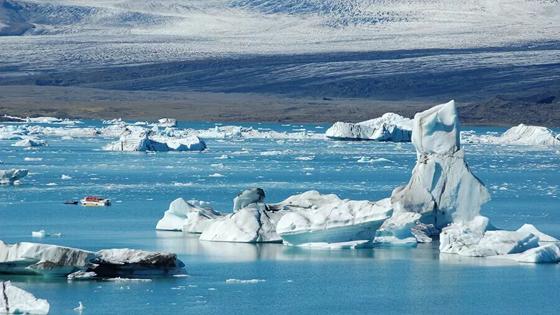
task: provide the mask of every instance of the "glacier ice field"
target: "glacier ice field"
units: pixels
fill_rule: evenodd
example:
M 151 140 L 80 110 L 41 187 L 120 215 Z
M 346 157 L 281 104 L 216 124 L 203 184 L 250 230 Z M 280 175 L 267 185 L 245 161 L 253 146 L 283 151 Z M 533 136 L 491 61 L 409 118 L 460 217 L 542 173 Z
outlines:
M 325 250 L 290 247 L 279 244 L 244 244 L 201 242 L 195 235 L 155 230 L 155 225 L 172 200 L 179 197 L 209 201 L 216 210 L 231 212 L 233 196 L 250 186 L 264 188 L 267 202 L 279 202 L 290 195 L 313 189 L 351 199 L 379 200 L 391 194 L 392 189 L 407 182 L 416 159 L 413 144 L 311 139 L 205 139 L 209 149 L 203 152 L 107 152 L 100 149 L 113 139 L 100 137 L 65 139 L 58 137 L 44 137 L 49 145 L 32 150 L 10 146 L 14 141 L 0 140 L 0 158 L 3 169 L 26 168 L 31 171 L 20 186 L 0 187 L 0 239 L 6 242 L 35 241 L 30 232 L 43 229 L 50 233 L 62 233 L 61 237 L 43 238 L 41 242 L 94 250 L 119 247 L 175 252 L 186 265 L 187 277 L 157 278 L 145 281 L 71 281 L 21 276 L 0 276 L 50 302 L 52 314 L 77 314 L 73 309 L 81 301 L 87 314 L 230 313 L 235 314 L 290 313 L 480 313 L 554 313 L 558 310 L 554 298 L 560 288 L 560 265 L 527 265 L 510 262 L 439 254 L 437 244 L 419 244 L 417 248 L 384 248 L 345 250 Z M 492 201 L 483 207 L 482 214 L 491 217 L 497 227 L 515 230 L 525 223 L 531 223 L 547 234 L 560 237 L 560 153 L 559 149 L 464 143 L 468 164 L 492 193 Z M 327 124 L 244 124 L 262 131 L 324 133 Z M 108 208 L 89 208 L 62 204 L 67 199 L 78 199 L 91 194 L 109 197 L 114 203 Z M 209 129 L 214 123 L 180 122 L 180 128 Z M 506 128 L 466 127 L 476 134 L 503 132 Z M 84 125 L 101 127 L 100 121 L 85 121 Z

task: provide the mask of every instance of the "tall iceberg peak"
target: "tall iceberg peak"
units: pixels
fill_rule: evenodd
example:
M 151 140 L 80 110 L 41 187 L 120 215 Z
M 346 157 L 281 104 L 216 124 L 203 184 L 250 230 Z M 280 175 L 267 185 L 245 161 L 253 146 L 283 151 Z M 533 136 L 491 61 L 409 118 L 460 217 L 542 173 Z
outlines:
M 421 221 L 428 224 L 434 224 L 437 228 L 441 228 L 453 222 L 460 221 L 464 222 L 470 221 L 479 215 L 481 206 L 490 199 L 490 195 L 483 184 L 470 170 L 464 158 L 464 152 L 460 146 L 458 115 L 454 102 L 454 100 L 415 115 L 413 131 L 413 143 L 417 150 L 418 159 L 410 180 L 406 186 L 397 188 L 393 191 L 391 199 L 395 212 L 413 212 L 420 213 L 423 217 Z
M 418 154 L 442 154 L 440 155 L 452 154 L 460 150 L 460 131 L 457 110 L 453 100 L 447 103 L 435 106 L 423 112 L 417 113 L 414 118 L 412 136 L 412 142 L 416 149 Z
M 378 240 L 413 238 L 412 227 L 422 224 L 435 227 L 438 231 L 452 222 L 469 222 L 479 215 L 481 206 L 490 199 L 490 195 L 481 181 L 473 175 L 464 159 L 464 153 L 460 145 L 460 132 L 457 111 L 453 100 L 415 115 L 413 124 L 412 141 L 417 151 L 417 162 L 407 185 L 395 188 L 391 197 L 391 201 L 394 212 L 393 216 L 385 222 L 378 233 Z

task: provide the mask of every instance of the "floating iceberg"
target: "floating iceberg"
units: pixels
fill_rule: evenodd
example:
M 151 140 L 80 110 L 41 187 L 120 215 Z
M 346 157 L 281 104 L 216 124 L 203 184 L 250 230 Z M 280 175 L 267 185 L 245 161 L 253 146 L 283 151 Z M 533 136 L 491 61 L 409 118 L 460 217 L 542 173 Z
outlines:
M 216 219 L 202 232 L 200 239 L 207 241 L 242 242 L 250 243 L 271 242 L 281 242 L 282 240 L 276 232 L 276 224 L 285 211 L 278 211 L 270 210 L 264 202 L 264 191 L 259 188 L 253 188 L 242 192 L 235 198 L 234 207 L 235 212 Z
M 17 141 L 11 146 L 20 147 L 38 147 L 43 146 L 46 144 L 45 141 L 40 140 L 36 139 L 35 139 L 28 138 Z
M 33 238 L 37 238 L 54 237 L 61 237 L 62 235 L 62 233 L 48 233 L 44 230 L 41 230 L 37 231 L 32 231 L 31 235 L 32 235 Z
M 477 135 L 471 131 L 463 132 L 462 136 L 463 140 L 469 143 L 479 143 L 488 144 L 507 145 L 536 146 L 551 146 L 553 147 L 560 146 L 560 134 L 556 135 L 553 131 L 545 127 L 539 126 L 532 126 L 521 124 L 509 129 L 501 135 L 491 134 Z
M 170 151 L 202 151 L 206 149 L 206 144 L 203 140 L 196 136 L 189 136 L 184 138 L 164 138 L 158 139 L 158 137 L 155 137 L 156 140 L 160 140 L 164 142 L 168 147 Z
M 163 127 L 176 127 L 177 125 L 177 120 L 172 118 L 163 118 L 158 120 L 158 124 L 156 125 Z
M 456 254 L 464 256 L 485 257 L 500 256 L 504 258 L 511 259 L 521 262 L 534 263 L 555 263 L 560 261 L 560 250 L 558 240 L 539 231 L 533 225 L 525 225 L 515 231 L 497 230 L 490 225 L 487 217 L 479 216 L 469 222 L 461 223 L 455 223 L 443 229 L 440 235 L 440 253 Z
M 18 184 L 22 178 L 23 178 L 28 175 L 28 170 L 24 169 L 13 169 L 9 170 L 0 170 L 0 185 L 9 185 Z
M 226 279 L 225 282 L 227 284 L 255 284 L 265 282 L 267 281 L 263 279 Z
M 178 274 L 183 274 L 185 265 L 181 260 L 177 259 L 176 254 L 144 251 L 131 249 L 107 249 L 96 252 L 96 256 L 86 271 L 95 273 L 98 278 L 108 278 L 123 277 L 128 278 L 133 277 L 162 276 Z
M 173 253 L 163 253 L 129 249 L 112 249 L 102 250 L 96 253 L 79 249 L 53 245 L 23 242 L 10 245 L 0 241 L 0 273 L 14 274 L 54 276 L 67 276 L 71 278 L 105 278 L 162 275 L 171 275 L 183 272 L 184 265 Z
M 121 136 L 119 140 L 110 144 L 106 145 L 103 149 L 107 151 L 125 151 L 129 152 L 138 151 L 161 151 L 165 152 L 170 150 L 166 143 L 162 143 L 149 139 L 149 133 L 145 132 L 142 133 L 137 133 L 125 134 Z
M 375 232 L 390 215 L 392 211 L 389 200 L 385 199 L 378 202 L 343 200 L 334 195 L 322 195 L 316 191 L 310 191 L 297 195 L 292 196 L 277 204 L 264 204 L 265 192 L 259 188 L 244 190 L 234 200 L 234 213 L 215 219 L 203 231 L 199 239 L 209 241 L 245 242 L 253 243 L 262 242 L 285 242 L 294 245 L 300 245 L 310 243 L 337 243 L 361 240 L 369 242 L 373 239 Z
M 508 258 L 512 259 L 519 262 L 526 263 L 556 263 L 560 262 L 560 245 L 556 243 L 552 243 L 548 244 L 545 244 L 538 247 L 532 248 L 522 253 L 518 254 L 514 254 L 508 255 Z
M 290 197 L 278 204 L 270 205 L 268 208 L 286 212 L 278 222 L 276 229 L 283 240 L 289 244 L 298 245 L 309 243 L 338 243 L 362 240 L 372 241 L 377 230 L 381 225 L 393 212 L 388 198 L 375 203 L 368 201 L 343 200 L 334 194 L 322 195 L 316 191 L 309 191 L 304 193 Z
M 276 224 L 279 217 L 278 213 L 268 211 L 263 203 L 258 204 L 252 204 L 233 213 L 217 219 L 210 224 L 202 233 L 200 239 L 207 241 L 242 242 L 249 243 L 281 242 L 282 240 L 276 232 Z
M 522 124 L 509 129 L 497 139 L 499 144 L 524 145 L 547 146 L 560 146 L 560 135 L 555 135 L 552 130 L 541 126 L 530 126 Z
M 50 306 L 47 300 L 42 299 L 38 299 L 30 293 L 11 284 L 11 281 L 0 281 L 0 313 L 5 314 L 28 314 L 45 315 L 49 313 Z
M 473 175 L 464 159 L 464 152 L 460 146 L 460 134 L 457 110 L 452 100 L 415 115 L 413 126 L 412 140 L 417 152 L 417 161 L 408 184 L 394 189 L 391 198 L 392 216 L 386 220 L 376 234 L 374 243 L 386 245 L 414 245 L 418 242 L 430 242 L 433 237 L 439 235 L 441 253 L 480 257 L 500 257 L 525 262 L 558 262 L 559 258 L 558 240 L 539 231 L 533 225 L 525 225 L 516 231 L 498 230 L 489 223 L 489 219 L 479 214 L 482 205 L 490 199 L 490 195 L 481 181 Z
M 82 123 L 81 121 L 77 120 L 65 119 L 53 117 L 49 117 L 47 116 L 45 117 L 37 117 L 27 118 L 24 120 L 28 123 L 32 123 L 51 124 L 62 124 L 69 125 Z
M 159 230 L 182 231 L 192 233 L 201 233 L 210 223 L 221 215 L 221 214 L 215 211 L 206 203 L 194 200 L 186 202 L 183 198 L 179 198 L 171 202 L 168 210 L 164 212 L 164 217 L 157 222 L 156 229 Z
M 143 131 L 138 133 L 133 132 L 131 133 L 124 133 L 119 140 L 107 145 L 102 149 L 109 151 L 153 151 L 157 152 L 178 151 L 201 151 L 207 148 L 204 141 L 195 136 L 191 136 L 184 138 L 172 138 L 161 136 L 150 137 L 150 132 Z
M 59 276 L 64 276 L 70 273 L 87 268 L 91 261 L 95 258 L 95 253 L 78 249 L 53 245 L 23 242 L 10 245 L 0 241 L 0 273 L 17 274 L 35 274 Z
M 409 241 L 417 238 L 413 233 L 413 227 L 424 224 L 439 230 L 452 222 L 466 222 L 472 220 L 478 215 L 481 205 L 490 200 L 490 195 L 480 180 L 472 174 L 464 158 L 464 152 L 460 147 L 458 116 L 454 102 L 445 103 L 415 115 L 412 137 L 412 141 L 417 151 L 417 161 L 408 184 L 394 189 L 391 197 L 391 201 L 394 212 L 393 216 L 384 223 L 379 232 L 376 242 L 385 243 L 392 240 L 400 244 L 403 239 Z M 432 236 L 425 234 L 421 237 L 423 241 Z
M 412 126 L 412 120 L 393 113 L 386 113 L 381 117 L 357 123 L 337 122 L 326 131 L 325 135 L 329 138 L 343 140 L 370 140 L 381 141 L 404 142 L 408 142 L 411 140 Z

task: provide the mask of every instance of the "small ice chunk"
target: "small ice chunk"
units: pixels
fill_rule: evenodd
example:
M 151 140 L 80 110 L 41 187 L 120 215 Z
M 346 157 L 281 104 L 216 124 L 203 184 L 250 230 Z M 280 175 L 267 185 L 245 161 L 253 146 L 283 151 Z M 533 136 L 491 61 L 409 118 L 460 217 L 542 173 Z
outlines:
M 26 148 L 34 147 L 38 147 L 46 145 L 46 142 L 41 140 L 36 139 L 27 138 L 16 142 L 11 146 L 18 147 L 28 147 Z
M 75 311 L 79 313 L 80 314 L 82 314 L 85 308 L 85 306 L 81 303 L 83 302 L 79 301 L 78 306 L 73 309 Z
M 41 230 L 37 231 L 32 231 L 32 237 L 37 238 L 42 238 L 46 237 L 46 231 L 44 230 Z
M 560 248 L 558 244 L 554 243 L 550 243 L 548 244 L 533 248 L 519 254 L 508 255 L 510 258 L 516 261 L 526 263 L 556 263 L 560 262 Z
M 25 156 L 24 161 L 30 161 L 28 162 L 35 161 L 41 161 L 44 159 L 40 157 L 26 157 Z
M 12 169 L 10 170 L 0 170 L 0 185 L 13 185 L 18 183 L 23 178 L 28 175 L 28 170 L 24 169 Z
M 248 280 L 240 279 L 229 279 L 225 280 L 226 285 L 227 284 L 255 284 L 265 282 L 267 281 L 263 279 L 246 279 Z

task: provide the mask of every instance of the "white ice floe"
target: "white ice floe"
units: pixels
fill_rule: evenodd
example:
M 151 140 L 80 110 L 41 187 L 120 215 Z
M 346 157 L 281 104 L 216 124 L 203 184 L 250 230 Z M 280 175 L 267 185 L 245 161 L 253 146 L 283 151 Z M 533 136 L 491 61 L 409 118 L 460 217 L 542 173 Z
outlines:
M 551 243 L 549 244 L 545 244 L 538 247 L 532 248 L 524 252 L 517 254 L 512 254 L 508 255 L 508 258 L 519 262 L 526 263 L 556 263 L 560 262 L 560 245 L 557 243 Z
M 65 119 L 54 117 L 44 116 L 46 117 L 37 117 L 25 118 L 25 121 L 28 123 L 52 124 L 72 125 L 76 124 L 80 124 L 83 123 L 79 120 L 76 120 L 64 118 Z
M 17 141 L 11 146 L 18 147 L 38 147 L 43 146 L 47 143 L 46 142 L 41 140 L 29 138 L 28 138 Z
M 374 237 L 377 230 L 381 225 L 393 212 L 388 198 L 377 202 L 348 200 L 344 200 L 333 194 L 323 195 L 316 191 L 309 191 L 301 194 L 292 196 L 277 204 L 270 205 L 270 209 L 286 212 L 278 222 L 276 229 L 284 241 L 292 245 L 299 245 L 309 243 L 337 243 L 361 240 L 371 241 Z
M 443 229 L 440 235 L 440 253 L 456 254 L 464 256 L 487 257 L 498 257 L 522 262 L 533 263 L 555 263 L 560 261 L 560 252 L 558 240 L 539 231 L 533 225 L 525 225 L 515 231 L 497 230 L 490 225 L 487 217 L 479 216 L 469 222 L 461 223 L 455 223 Z
M 281 242 L 281 239 L 276 232 L 276 224 L 279 217 L 277 212 L 267 211 L 265 203 L 254 203 L 238 210 L 234 213 L 226 215 L 215 220 L 202 232 L 200 239 L 206 241 L 241 242 L 250 243 L 273 242 Z
M 510 128 L 499 137 L 497 142 L 500 144 L 523 145 L 548 146 L 560 146 L 560 138 L 549 129 L 541 126 L 532 126 L 521 124 L 520 125 Z
M 0 314 L 25 314 L 44 315 L 49 314 L 50 306 L 47 300 L 37 298 L 32 294 L 15 286 L 9 281 L 0 281 Z
M 10 185 L 19 184 L 21 179 L 28 175 L 28 170 L 24 169 L 12 169 L 10 170 L 0 170 L 0 185 Z
M 66 276 L 70 279 L 79 279 L 129 277 L 141 277 L 180 274 L 184 274 L 184 264 L 171 253 L 150 252 L 146 251 L 129 249 L 112 249 L 102 250 L 96 253 L 79 249 L 53 245 L 23 242 L 10 245 L 0 241 L 0 274 L 21 274 L 25 275 Z
M 371 240 L 359 240 L 355 241 L 341 242 L 335 243 L 321 242 L 303 243 L 296 246 L 309 249 L 326 250 L 335 250 L 350 249 L 371 248 L 372 245 Z M 286 245 L 292 245 L 291 243 Z
M 167 139 L 162 139 L 167 145 L 171 151 L 202 151 L 206 149 L 206 145 L 204 141 L 196 136 L 188 136 L 190 137 L 183 138 L 173 139 L 175 138 Z
M 61 237 L 62 235 L 62 233 L 48 233 L 44 230 L 41 230 L 37 231 L 32 231 L 32 237 L 36 238 L 55 237 Z
M 37 231 L 32 231 L 32 237 L 37 238 L 42 238 L 46 237 L 46 231 L 44 230 L 41 230 Z
M 236 198 L 234 202 L 234 213 L 229 214 L 218 218 L 211 223 L 202 233 L 200 239 L 207 241 L 240 242 L 252 243 L 269 242 L 281 242 L 281 238 L 276 232 L 276 225 L 279 218 L 286 212 L 282 211 L 270 211 L 264 201 L 264 191 L 259 188 L 253 188 L 240 193 Z
M 184 274 L 184 264 L 181 260 L 177 259 L 176 255 L 172 253 L 166 253 L 145 251 L 125 248 L 126 249 L 109 249 L 98 251 L 92 264 L 87 271 L 92 271 L 96 273 L 97 277 L 106 278 L 111 278 L 124 277 L 128 278 L 135 277 L 158 276 L 180 274 Z
M 41 161 L 44 159 L 40 157 L 25 157 L 24 160 L 25 161 L 30 162 L 37 161 Z
M 381 117 L 357 123 L 337 122 L 330 127 L 324 134 L 329 138 L 343 140 L 370 140 L 381 141 L 404 142 L 409 142 L 411 138 L 412 128 L 412 120 L 393 113 L 386 113 Z
M 0 125 L 0 140 L 17 140 L 45 136 L 59 137 L 67 139 L 72 138 L 96 137 L 117 138 L 128 136 L 125 142 L 138 142 L 143 134 L 148 133 L 151 140 L 168 145 L 168 150 L 189 151 L 201 151 L 203 144 L 198 138 L 209 139 L 276 139 L 281 140 L 324 139 L 324 134 L 306 131 L 290 132 L 281 132 L 270 130 L 258 130 L 251 127 L 231 126 L 218 126 L 207 129 L 178 128 L 172 125 L 174 120 L 168 119 L 162 124 L 158 123 L 151 125 L 144 122 L 129 124 L 121 120 L 103 121 L 104 127 L 88 127 L 62 126 L 26 123 L 6 125 Z M 108 146 L 111 150 L 122 151 L 121 145 L 118 140 L 113 146 Z
M 161 118 L 163 119 L 159 119 L 157 125 L 161 127 L 176 127 L 177 125 L 177 120 L 172 118 Z
M 122 134 L 118 141 L 106 145 L 103 149 L 109 151 L 153 151 L 157 152 L 178 151 L 201 151 L 207 148 L 204 141 L 195 136 L 191 136 L 182 138 L 174 138 L 158 135 L 151 136 L 151 132 L 145 131 L 140 132 L 126 132 Z
M 186 201 L 182 198 L 178 198 L 171 203 L 168 210 L 164 214 L 163 218 L 158 221 L 155 229 L 159 230 L 182 231 L 192 233 L 201 233 L 210 223 L 221 215 L 220 213 L 213 210 L 207 203 L 199 201 L 193 200 Z
M 377 163 L 381 164 L 394 163 L 394 162 L 388 159 L 384 158 L 370 158 L 363 156 L 356 161 L 358 163 Z
M 23 242 L 10 245 L 0 241 L 0 273 L 19 274 L 36 274 L 47 275 L 64 276 L 70 273 L 86 268 L 95 257 L 95 253 L 73 248 L 44 244 Z
M 120 137 L 118 141 L 109 144 L 103 147 L 104 150 L 109 151 L 125 151 L 129 152 L 138 151 L 161 151 L 165 152 L 170 150 L 167 144 L 155 141 L 149 138 L 149 132 L 143 132 L 141 133 L 136 133 L 124 134 Z
M 556 147 L 560 146 L 560 134 L 555 134 L 552 130 L 542 126 L 535 126 L 520 124 L 509 129 L 501 135 L 490 134 L 482 135 L 477 135 L 472 132 L 465 132 L 461 137 L 470 143 L 496 144 L 501 145 L 511 145 L 552 147 Z
M 322 195 L 316 191 L 310 191 L 297 195 L 292 196 L 277 204 L 265 204 L 264 200 L 265 194 L 259 187 L 242 191 L 234 200 L 233 213 L 214 219 L 207 228 L 203 230 L 200 239 L 208 241 L 247 242 L 251 243 L 264 242 L 285 242 L 292 245 L 330 243 L 330 246 L 349 247 L 341 242 L 362 241 L 371 243 L 377 229 L 391 213 L 390 203 L 387 198 L 378 202 L 343 200 L 334 195 Z
M 64 180 L 68 180 L 72 179 L 72 177 L 68 175 L 63 174 L 62 176 L 61 174 L 61 179 Z
M 85 308 L 85 307 L 80 300 L 78 303 L 78 306 L 73 309 L 75 311 L 79 313 L 80 314 L 82 314 Z
M 263 279 L 228 279 L 224 281 L 227 284 L 255 284 L 265 282 L 267 281 Z

